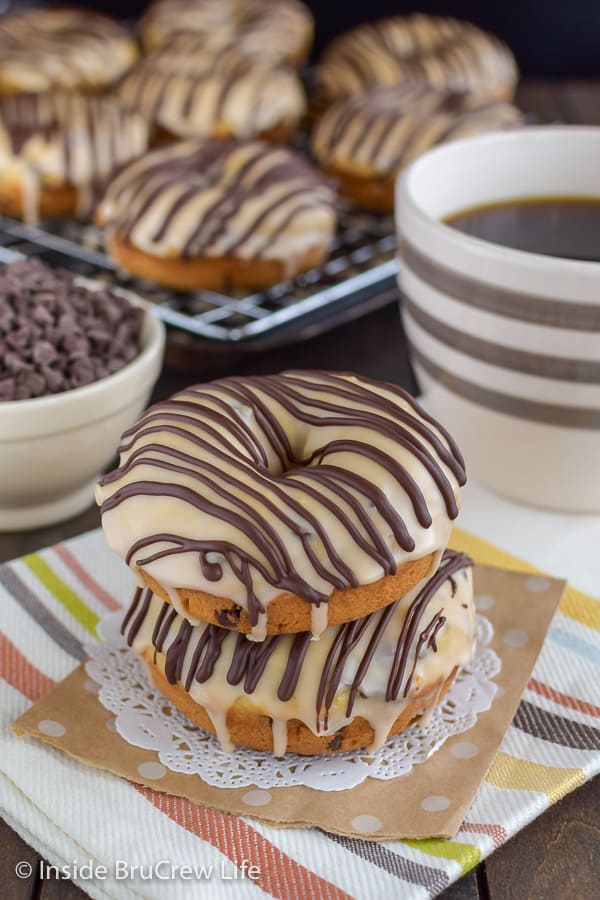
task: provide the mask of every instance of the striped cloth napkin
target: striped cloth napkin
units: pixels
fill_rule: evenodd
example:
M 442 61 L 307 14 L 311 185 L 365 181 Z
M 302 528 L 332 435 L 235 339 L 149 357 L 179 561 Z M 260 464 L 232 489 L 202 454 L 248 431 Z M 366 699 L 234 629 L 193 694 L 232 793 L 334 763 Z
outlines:
M 435 896 L 560 798 L 600 771 L 600 603 L 570 587 L 565 593 L 516 717 L 456 839 L 374 842 L 332 835 L 314 829 L 272 828 L 263 823 L 215 811 L 87 767 L 40 742 L 13 736 L 9 724 L 73 669 L 85 655 L 84 644 L 93 638 L 99 617 L 127 602 L 131 581 L 121 562 L 109 552 L 99 531 L 0 566 L 0 598 L 3 614 L 0 624 L 0 811 L 9 824 L 52 864 L 73 868 L 74 864 L 106 865 L 107 875 L 88 881 L 87 875 L 73 878 L 90 896 L 106 898 L 158 897 L 189 898 L 199 895 L 198 882 L 176 875 L 171 881 L 141 876 L 159 861 L 166 861 L 160 872 L 168 874 L 170 866 L 203 866 L 210 898 L 274 896 L 283 900 L 313 898 L 328 900 L 393 896 L 418 899 Z M 491 545 L 457 530 L 452 543 L 486 564 L 526 571 L 534 570 Z M 255 864 L 260 874 L 253 880 L 241 875 Z M 116 878 L 115 861 L 121 861 L 120 878 Z

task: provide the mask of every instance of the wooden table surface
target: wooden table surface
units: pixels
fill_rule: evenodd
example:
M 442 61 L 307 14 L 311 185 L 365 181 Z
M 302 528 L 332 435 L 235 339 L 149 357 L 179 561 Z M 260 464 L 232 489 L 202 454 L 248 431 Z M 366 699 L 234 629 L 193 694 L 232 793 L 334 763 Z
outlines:
M 562 800 L 493 854 L 489 859 L 444 892 L 443 900 L 587 900 L 600 895 L 600 778 L 596 779 Z M 394 381 L 414 391 L 415 386 L 407 361 L 404 341 L 396 306 L 391 304 L 362 319 L 300 344 L 228 361 L 229 371 L 248 374 L 272 372 L 291 367 L 341 368 L 354 369 L 373 377 Z M 600 82 L 528 82 L 519 87 L 517 102 L 523 110 L 541 122 L 564 122 L 600 125 Z M 84 894 L 71 882 L 40 881 L 36 874 L 25 881 L 15 876 L 15 863 L 24 859 L 32 864 L 34 873 L 39 870 L 39 855 L 0 820 L 0 897 L 4 900 L 45 900 L 83 898 Z M 13 535 L 0 535 L 0 562 L 71 537 L 99 525 L 99 515 L 94 507 L 59 526 Z M 155 390 L 155 399 L 163 398 L 189 383 L 210 377 L 212 362 L 199 359 L 198 371 L 184 374 L 168 368 L 164 371 Z M 215 375 L 221 366 L 214 360 Z

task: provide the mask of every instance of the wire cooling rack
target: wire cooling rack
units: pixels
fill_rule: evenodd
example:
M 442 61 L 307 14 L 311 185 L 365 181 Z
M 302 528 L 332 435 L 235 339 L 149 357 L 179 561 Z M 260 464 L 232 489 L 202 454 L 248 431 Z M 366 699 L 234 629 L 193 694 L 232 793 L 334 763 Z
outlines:
M 168 325 L 189 335 L 231 344 L 242 344 L 284 328 L 291 340 L 296 326 L 299 333 L 313 317 L 327 318 L 327 328 L 346 320 L 363 314 L 393 298 L 393 283 L 396 271 L 394 230 L 392 217 L 366 214 L 342 205 L 338 215 L 339 226 L 327 260 L 321 265 L 268 289 L 252 293 L 234 292 L 228 295 L 204 290 L 187 293 L 177 293 L 129 276 L 118 270 L 115 264 L 103 251 L 99 231 L 96 227 L 68 221 L 33 227 L 14 220 L 0 217 L 0 264 L 32 255 L 52 265 L 64 267 L 81 275 L 128 288 L 155 303 L 157 315 Z

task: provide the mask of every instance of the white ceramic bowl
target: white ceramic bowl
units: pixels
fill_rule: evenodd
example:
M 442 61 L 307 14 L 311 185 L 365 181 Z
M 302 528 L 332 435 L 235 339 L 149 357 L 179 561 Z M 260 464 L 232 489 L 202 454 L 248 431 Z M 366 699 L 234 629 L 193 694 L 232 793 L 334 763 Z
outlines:
M 130 299 L 145 309 L 141 339 L 142 350 L 135 359 L 113 374 L 88 385 L 53 395 L 28 400 L 0 402 L 0 531 L 13 531 L 44 526 L 74 516 L 93 502 L 96 479 L 115 454 L 121 433 L 135 422 L 146 405 L 161 368 L 165 337 L 164 325 L 154 316 L 150 305 L 128 295 Z
M 414 368 L 431 412 L 450 427 L 463 448 L 470 474 L 502 493 L 531 504 L 565 510 L 600 511 L 600 479 L 597 468 L 600 457 L 600 264 L 551 257 L 510 249 L 463 234 L 439 221 L 470 207 L 533 196 L 600 196 L 600 128 L 547 126 L 474 137 L 436 148 L 418 159 L 397 181 L 396 204 L 403 320 Z

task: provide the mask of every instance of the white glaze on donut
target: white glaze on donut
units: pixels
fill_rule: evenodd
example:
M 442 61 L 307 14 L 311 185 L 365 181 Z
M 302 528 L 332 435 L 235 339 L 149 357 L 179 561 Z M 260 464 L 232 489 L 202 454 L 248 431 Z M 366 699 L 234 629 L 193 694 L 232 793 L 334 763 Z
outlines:
M 56 88 L 69 89 L 100 89 L 113 84 L 130 68 L 137 56 L 136 46 L 124 28 L 111 19 L 89 11 L 72 8 L 35 9 L 0 17 L 0 91 L 17 92 L 40 92 Z
M 193 699 L 207 710 L 224 750 L 234 749 L 227 728 L 227 711 L 240 702 L 249 715 L 268 716 L 272 721 L 274 752 L 282 756 L 286 749 L 286 723 L 294 718 L 304 723 L 314 734 L 331 735 L 360 716 L 372 726 L 375 735 L 371 750 L 381 746 L 395 721 L 414 697 L 444 683 L 454 669 L 469 663 L 473 650 L 475 616 L 471 570 L 466 559 L 450 552 L 433 581 L 433 589 L 428 591 L 429 578 L 393 605 L 357 621 L 327 628 L 318 641 L 311 641 L 308 635 L 270 637 L 263 645 L 250 645 L 245 636 L 203 624 L 192 627 L 151 591 L 137 593 L 122 630 L 137 653 L 160 651 L 168 682 L 183 685 Z M 417 617 L 414 628 L 409 627 L 410 616 Z
M 264 638 L 268 603 L 286 591 L 315 604 L 326 604 L 333 590 L 369 584 L 394 573 L 403 562 L 440 552 L 447 544 L 465 474 L 461 454 L 449 435 L 400 388 L 353 375 L 303 371 L 251 378 L 231 378 L 191 388 L 150 409 L 122 438 L 120 466 L 102 480 L 96 492 L 107 542 L 135 571 L 140 567 L 168 591 L 187 588 L 226 598 L 246 609 L 256 638 Z M 317 631 L 325 625 L 324 617 L 317 617 Z
M 111 184 L 98 210 L 99 220 L 122 240 L 155 257 L 234 257 L 279 260 L 287 271 L 312 248 L 327 246 L 332 238 L 335 225 L 334 192 L 317 171 L 292 151 L 259 142 L 239 144 L 229 141 L 208 140 L 183 142 L 152 153 L 128 166 Z
M 424 82 L 441 90 L 467 91 L 482 95 L 507 97 L 511 94 L 518 76 L 515 60 L 507 46 L 497 38 L 469 23 L 450 18 L 417 14 L 393 17 L 362 25 L 339 36 L 326 49 L 319 67 L 319 78 L 328 96 L 333 98 L 356 94 L 378 85 L 394 85 L 411 81 Z
M 79 200 L 77 213 L 89 214 L 93 189 L 99 187 L 117 167 L 141 155 L 147 149 L 149 128 L 145 120 L 137 113 L 126 111 L 115 97 L 81 95 L 64 92 L 53 92 L 46 94 L 13 95 L 0 98 L 0 183 L 20 185 L 25 199 L 25 220 L 35 225 L 38 217 L 38 196 L 41 185 L 56 188 L 70 186 L 77 189 Z
M 119 94 L 125 105 L 137 110 L 149 120 L 174 135 L 182 137 L 230 136 L 245 139 L 258 135 L 282 123 L 292 128 L 305 112 L 305 100 L 300 81 L 295 71 L 286 66 L 267 65 L 262 60 L 244 55 L 234 46 L 213 51 L 197 47 L 199 36 L 192 34 L 174 35 L 171 41 L 146 57 L 132 70 L 119 87 Z
M 515 127 L 522 123 L 523 115 L 508 102 L 480 99 L 468 94 L 449 94 L 418 83 L 408 83 L 403 85 L 379 88 L 338 101 L 328 108 L 316 126 L 313 138 L 313 151 L 321 164 L 330 165 L 360 176 L 389 177 L 433 145 L 478 133 Z
M 147 50 L 152 50 L 170 40 L 174 35 L 187 34 L 196 36 L 199 41 L 199 51 L 210 51 L 234 44 L 239 51 L 268 63 L 276 63 L 283 60 L 300 61 L 308 52 L 312 38 L 312 17 L 308 8 L 296 0 L 156 0 L 148 9 L 140 21 L 140 33 L 142 41 Z

